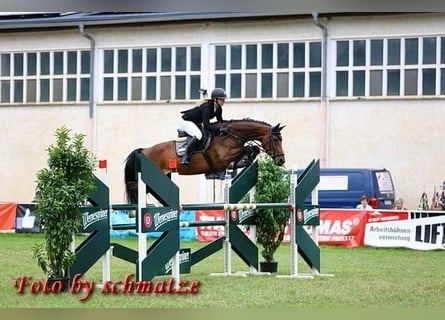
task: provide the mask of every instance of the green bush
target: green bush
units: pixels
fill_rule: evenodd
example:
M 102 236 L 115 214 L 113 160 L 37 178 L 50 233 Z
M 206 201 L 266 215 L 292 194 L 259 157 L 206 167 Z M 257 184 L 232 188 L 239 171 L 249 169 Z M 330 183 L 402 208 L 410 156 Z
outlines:
M 33 256 L 42 270 L 48 277 L 57 278 L 68 276 L 67 271 L 73 262 L 74 254 L 70 249 L 74 234 L 80 229 L 82 216 L 80 208 L 95 188 L 94 179 L 94 169 L 96 161 L 95 157 L 89 150 L 84 147 L 84 135 L 79 133 L 70 136 L 70 130 L 63 126 L 56 130 L 55 135 L 57 139 L 56 143 L 48 147 L 48 168 L 43 168 L 37 172 L 36 199 L 36 206 L 35 213 L 38 218 L 44 233 L 44 243 L 33 245 Z
M 289 196 L 289 191 L 290 179 L 289 174 L 286 174 L 283 168 L 275 165 L 272 159 L 266 155 L 261 155 L 258 160 L 258 181 L 256 185 L 254 198 L 256 203 L 279 203 L 288 202 Z M 265 262 L 270 262 L 274 261 L 274 254 L 280 245 L 284 237 L 285 228 L 289 220 L 289 209 L 266 208 L 256 210 L 255 220 L 257 237 L 257 243 L 263 247 L 261 254 Z

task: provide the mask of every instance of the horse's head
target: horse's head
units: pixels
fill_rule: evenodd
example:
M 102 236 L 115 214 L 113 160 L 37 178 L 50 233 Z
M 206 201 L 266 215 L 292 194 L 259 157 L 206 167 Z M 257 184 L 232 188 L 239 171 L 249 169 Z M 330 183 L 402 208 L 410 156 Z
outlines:
M 222 125 L 229 128 L 232 136 L 243 145 L 245 142 L 255 140 L 260 142 L 262 150 L 266 152 L 273 159 L 275 164 L 282 166 L 285 162 L 285 158 L 282 146 L 282 140 L 281 131 L 284 127 L 279 124 L 272 126 L 268 123 L 251 119 L 245 119 L 241 120 L 232 120 Z
M 285 163 L 285 157 L 284 152 L 282 146 L 282 139 L 281 130 L 286 126 L 280 126 L 280 123 L 275 126 L 270 127 L 267 138 L 262 140 L 262 146 L 266 152 L 266 153 L 270 155 L 274 161 L 275 164 L 280 166 Z

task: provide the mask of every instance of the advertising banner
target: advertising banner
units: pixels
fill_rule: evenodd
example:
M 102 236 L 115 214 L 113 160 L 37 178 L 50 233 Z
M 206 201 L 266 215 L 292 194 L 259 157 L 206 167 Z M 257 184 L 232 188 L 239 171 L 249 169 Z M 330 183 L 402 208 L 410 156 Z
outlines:
M 320 209 L 320 226 L 317 227 L 319 243 L 322 244 L 339 245 L 351 247 L 363 246 L 364 231 L 364 227 L 367 222 L 368 216 L 368 211 L 352 210 Z M 205 226 L 197 228 L 197 241 L 212 241 L 224 235 L 224 226 Z M 224 219 L 224 210 L 211 210 L 199 211 L 196 211 L 196 221 L 212 221 Z M 287 244 L 290 240 L 290 229 L 287 225 L 283 242 Z M 310 235 L 313 229 L 309 226 L 303 226 Z M 248 235 L 248 231 L 244 232 Z
M 319 244 L 339 245 L 349 247 L 354 247 L 363 246 L 364 230 L 365 224 L 367 223 L 368 211 L 364 210 L 349 210 L 321 209 L 320 212 L 320 225 L 318 228 L 318 240 Z
M 364 244 L 368 246 L 381 247 L 404 247 L 419 250 L 428 250 L 445 249 L 445 215 L 441 216 L 385 222 L 376 222 L 366 224 Z
M 15 227 L 16 208 L 17 204 L 15 203 L 3 202 L 5 203 L 0 203 L 0 231 L 13 231 Z
M 351 209 L 320 209 L 320 225 L 316 227 L 319 244 L 344 246 L 349 247 L 371 246 L 378 247 L 404 247 L 422 250 L 441 249 L 445 248 L 444 228 L 445 224 L 445 215 L 413 219 L 410 211 L 382 210 L 378 211 Z M 203 226 L 196 228 L 197 241 L 212 241 L 224 235 L 224 226 Z M 224 210 L 206 210 L 204 211 L 196 211 L 196 221 L 212 221 L 224 219 Z M 286 227 L 283 243 L 288 243 L 290 239 L 290 228 Z M 305 230 L 311 235 L 313 229 L 309 226 L 304 226 Z
M 224 235 L 224 226 L 201 226 L 196 228 L 196 237 L 198 241 L 202 241 L 204 242 L 208 241 L 212 241 Z M 224 210 L 197 210 L 195 213 L 196 221 L 207 221 L 224 220 Z
M 405 220 L 409 218 L 409 212 L 400 210 L 399 211 L 391 210 L 381 210 L 379 211 L 369 211 L 368 218 L 368 223 L 377 222 L 385 222 L 399 220 Z

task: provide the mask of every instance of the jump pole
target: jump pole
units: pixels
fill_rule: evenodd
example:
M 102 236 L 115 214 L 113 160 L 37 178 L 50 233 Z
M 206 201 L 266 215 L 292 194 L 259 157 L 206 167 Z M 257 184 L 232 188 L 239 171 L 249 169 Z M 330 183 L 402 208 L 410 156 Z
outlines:
M 315 244 L 316 243 L 318 246 L 318 231 L 316 226 L 311 226 L 311 237 Z M 317 187 L 313 190 L 311 194 L 312 200 L 312 204 L 314 205 L 318 205 L 318 184 Z M 317 268 L 312 267 L 312 273 L 315 275 L 319 276 L 320 274 L 319 270 L 315 269 Z
M 290 232 L 291 242 L 290 246 L 291 266 L 290 275 L 277 275 L 277 277 L 284 278 L 304 278 L 311 279 L 315 276 L 334 276 L 331 274 L 320 274 L 320 253 L 317 232 L 317 225 L 320 223 L 310 223 L 314 219 L 313 210 L 317 210 L 317 218 L 319 221 L 318 192 L 318 185 L 320 180 L 319 167 L 319 161 L 314 159 L 304 171 L 300 177 L 297 176 L 295 166 L 292 171 L 291 182 L 291 193 L 290 198 L 293 205 L 290 220 Z M 311 266 L 312 273 L 308 274 L 298 273 L 298 258 L 299 252 L 305 260 L 307 264 Z M 308 206 L 304 206 L 304 201 L 309 192 L 312 196 L 311 209 L 306 213 Z M 311 225 L 311 236 L 308 235 L 306 231 L 301 228 L 305 225 Z M 298 245 L 300 238 L 300 248 Z M 314 256 L 314 251 L 316 254 L 316 259 Z M 297 231 L 297 224 L 299 229 Z M 312 260 L 310 257 L 312 253 Z M 305 240 L 310 239 L 310 241 Z
M 313 266 L 311 269 L 312 273 L 308 274 L 298 273 L 298 245 L 295 244 L 295 249 L 294 253 L 295 259 L 292 260 L 292 264 L 294 265 L 293 273 L 291 270 L 291 277 L 306 278 L 314 278 L 315 276 L 334 277 L 333 274 L 324 273 L 320 273 L 318 269 Z M 319 247 L 318 240 L 318 233 L 317 226 L 311 224 L 311 237 L 313 242 Z M 318 207 L 318 184 L 311 193 L 312 200 L 311 204 Z M 293 226 L 295 237 L 296 233 L 295 223 L 294 222 Z M 293 212 L 293 220 L 296 220 L 295 212 Z M 285 276 L 276 276 L 279 277 L 287 277 Z M 294 242 L 291 243 L 294 244 Z
M 249 264 L 250 271 L 246 272 L 239 272 L 233 273 L 231 268 L 232 238 L 230 234 L 230 229 L 233 228 L 231 214 L 233 210 L 251 210 L 263 208 L 275 208 L 292 209 L 291 202 L 281 203 L 230 203 L 230 201 L 240 201 L 240 194 L 246 194 L 250 193 L 250 197 L 254 191 L 256 180 L 253 184 L 251 173 L 246 176 L 238 176 L 232 180 L 230 171 L 226 171 L 225 182 L 224 203 L 210 203 L 184 204 L 180 205 L 182 210 L 224 210 L 224 219 L 213 221 L 203 221 L 181 222 L 179 226 L 193 226 L 216 225 L 224 226 L 224 238 L 223 242 L 224 258 L 224 273 L 214 273 L 211 275 L 228 275 L 245 276 L 250 273 L 254 275 L 271 274 L 267 272 L 261 272 L 257 271 L 258 265 L 253 264 Z M 247 238 L 254 246 L 256 243 L 255 227 L 251 225 L 251 230 Z M 252 169 L 246 169 L 249 173 Z M 245 183 L 240 181 L 252 181 Z M 236 190 L 231 190 L 234 186 Z M 246 188 L 250 189 L 246 193 Z
M 224 203 L 222 207 L 224 210 L 224 232 L 225 238 L 223 243 L 224 257 L 224 273 L 212 273 L 209 275 L 218 276 L 238 276 L 245 277 L 247 276 L 245 272 L 240 272 L 232 273 L 232 257 L 231 255 L 232 251 L 232 247 L 230 239 L 230 218 L 231 210 L 248 209 L 255 209 L 257 204 L 249 203 L 230 203 L 230 188 L 232 184 L 232 170 L 228 169 L 226 171 L 224 182 Z M 255 273 L 256 269 L 252 266 L 249 266 L 250 270 L 250 273 Z M 215 204 L 210 204 L 210 208 L 214 206 L 221 209 L 221 205 Z M 255 242 L 249 234 L 249 238 L 254 244 Z
M 250 226 L 249 224 L 249 233 L 248 237 L 255 245 L 257 244 L 256 233 L 256 226 L 255 224 L 251 224 Z M 254 200 L 254 195 L 256 190 L 256 186 L 254 185 L 249 192 L 249 202 L 252 203 L 253 198 Z M 259 272 L 255 267 L 251 266 L 249 268 L 249 274 L 256 275 L 258 274 L 259 275 L 263 273 Z
M 212 273 L 209 275 L 233 275 L 231 269 L 231 254 L 230 231 L 229 224 L 230 214 L 230 210 L 226 209 L 224 211 L 224 218 L 225 222 L 224 229 L 225 238 L 223 243 L 224 257 L 224 273 Z M 231 183 L 231 170 L 226 170 L 224 182 L 224 202 L 227 203 L 229 202 L 229 191 Z
M 142 261 L 146 258 L 147 252 L 146 235 L 142 229 L 142 208 L 146 209 L 146 196 L 145 192 L 146 188 L 146 185 L 142 179 L 142 175 L 141 172 L 138 172 L 138 210 L 137 208 L 138 226 L 137 232 L 138 238 L 138 270 L 141 272 L 138 272 L 138 280 L 142 281 Z
M 106 281 L 110 281 L 111 279 L 111 265 L 112 247 L 111 247 L 103 254 L 102 259 L 102 284 Z M 98 161 L 98 169 L 96 173 L 96 177 L 101 180 L 104 184 L 108 186 L 107 164 L 107 160 L 106 159 L 102 159 Z M 111 204 L 110 202 L 109 207 L 111 210 Z M 111 212 L 110 210 L 109 213 Z
M 137 266 L 138 270 L 142 270 L 142 263 L 146 255 L 147 250 L 146 239 L 146 234 L 142 232 L 142 223 L 136 223 L 137 228 L 136 229 L 138 241 L 138 264 Z M 137 209 L 136 213 L 137 221 L 142 221 L 142 208 L 146 208 L 146 196 L 144 192 L 146 185 L 142 179 L 141 172 L 137 172 L 138 200 Z M 113 246 L 110 246 L 110 248 L 107 252 L 103 262 L 103 280 L 110 280 L 110 270 L 111 272 L 110 263 L 110 259 L 112 254 Z M 110 229 L 119 230 L 125 230 L 130 229 L 133 227 L 130 225 L 112 226 L 110 220 Z M 138 272 L 138 281 L 142 281 L 142 272 Z
M 146 256 L 147 251 L 146 238 L 146 234 L 142 232 L 142 223 L 137 223 L 136 226 L 137 226 L 138 248 L 138 263 L 137 268 L 139 271 L 142 270 L 142 263 Z M 144 191 L 146 186 L 142 178 L 141 172 L 137 173 L 138 198 L 138 202 L 136 215 L 139 222 L 142 221 L 142 208 L 146 209 L 146 196 Z M 105 253 L 103 260 L 103 281 L 110 281 L 110 276 L 111 266 L 110 259 L 112 254 L 113 246 L 110 246 L 109 250 Z M 133 228 L 129 224 L 124 226 L 117 226 L 113 229 L 121 230 L 125 230 Z M 136 280 L 142 281 L 142 272 L 138 272 L 138 279 Z M 113 227 L 110 220 L 110 231 Z M 114 207 L 111 204 L 110 208 Z
M 172 268 L 171 275 L 174 280 L 175 288 L 179 288 L 180 280 L 180 251 L 178 250 L 172 258 Z M 179 173 L 177 172 L 172 172 L 171 175 L 171 181 L 177 185 L 179 188 Z
M 231 267 L 231 262 L 232 245 L 230 237 L 230 230 L 231 226 L 230 217 L 232 210 L 247 209 L 254 209 L 256 204 L 244 203 L 229 203 L 230 199 L 230 191 L 232 184 L 232 175 L 230 170 L 227 170 L 224 181 L 224 203 L 208 203 L 186 204 L 181 205 L 181 210 L 224 210 L 224 219 L 213 221 L 204 221 L 180 222 L 180 226 L 185 227 L 211 226 L 219 225 L 224 227 L 223 254 L 223 273 L 212 273 L 213 276 L 246 276 L 246 274 L 239 272 L 233 273 Z
M 313 279 L 313 275 L 307 275 L 299 274 L 298 269 L 298 246 L 295 240 L 296 238 L 296 216 L 297 212 L 296 203 L 296 197 L 295 192 L 297 185 L 298 178 L 297 175 L 297 166 L 293 166 L 290 178 L 290 202 L 292 206 L 291 210 L 290 219 L 290 275 L 278 275 L 275 277 L 282 278 L 287 278 L 292 277 L 308 279 Z

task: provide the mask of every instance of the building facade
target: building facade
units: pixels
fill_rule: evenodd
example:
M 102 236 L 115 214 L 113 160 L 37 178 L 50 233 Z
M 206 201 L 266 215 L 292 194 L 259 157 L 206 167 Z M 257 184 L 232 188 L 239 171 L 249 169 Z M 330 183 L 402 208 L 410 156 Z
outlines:
M 286 154 L 286 167 L 305 167 L 313 158 L 320 158 L 323 167 L 386 167 L 392 173 L 397 195 L 403 197 L 408 208 L 416 208 L 422 192 L 432 193 L 434 186 L 445 180 L 445 173 L 440 164 L 445 152 L 441 147 L 441 127 L 445 114 L 442 104 L 445 93 L 445 13 L 291 15 L 215 14 L 101 14 L 71 13 L 28 16 L 4 16 L 0 22 L 0 122 L 1 126 L 0 201 L 28 202 L 33 199 L 37 171 L 46 165 L 46 148 L 53 143 L 55 129 L 63 125 L 84 134 L 89 147 L 99 159 L 108 159 L 107 180 L 110 186 L 112 203 L 124 200 L 123 167 L 126 156 L 131 150 L 175 138 L 181 111 L 194 105 L 202 97 L 200 89 L 225 88 L 229 97 L 224 108 L 224 118 L 231 119 L 247 117 L 286 126 L 283 132 L 283 144 Z M 222 182 L 207 181 L 200 176 L 180 177 L 182 201 L 187 202 L 221 200 Z

